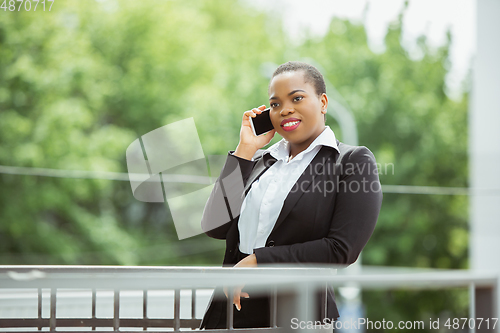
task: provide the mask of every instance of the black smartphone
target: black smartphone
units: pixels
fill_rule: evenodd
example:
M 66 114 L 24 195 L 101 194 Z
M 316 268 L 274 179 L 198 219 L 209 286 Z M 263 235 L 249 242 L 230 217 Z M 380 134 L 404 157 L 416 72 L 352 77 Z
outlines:
M 250 117 L 250 123 L 253 131 L 256 136 L 258 136 L 268 132 L 274 129 L 273 125 L 271 121 L 269 111 L 270 113 L 270 108 L 266 108 L 268 109 L 263 110 L 261 114 L 256 114 L 256 117 Z

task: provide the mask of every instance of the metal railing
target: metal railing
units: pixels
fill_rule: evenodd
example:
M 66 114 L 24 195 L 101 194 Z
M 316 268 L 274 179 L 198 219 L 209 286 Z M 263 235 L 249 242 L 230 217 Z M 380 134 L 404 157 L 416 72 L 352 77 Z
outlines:
M 327 284 L 334 287 L 354 286 L 365 289 L 433 289 L 463 287 L 471 288 L 470 318 L 499 318 L 499 276 L 499 272 L 478 272 L 463 270 L 436 270 L 365 267 L 358 273 L 354 274 L 345 269 L 337 271 L 335 267 L 273 267 L 251 268 L 189 267 L 136 267 L 114 266 L 0 266 L 0 290 L 33 289 L 37 294 L 37 316 L 33 318 L 0 318 L 0 331 L 16 329 L 20 331 L 45 330 L 64 332 L 64 328 L 81 328 L 97 332 L 113 330 L 123 332 L 141 329 L 148 332 L 163 331 L 168 328 L 175 332 L 187 329 L 198 329 L 201 319 L 196 317 L 197 290 L 209 289 L 223 285 L 227 286 L 246 285 L 245 290 L 257 292 L 271 291 L 271 327 L 256 329 L 234 329 L 232 323 L 234 308 L 228 301 L 227 314 L 227 329 L 207 330 L 221 332 L 231 331 L 248 332 L 258 331 L 265 332 L 307 331 L 307 329 L 290 329 L 290 318 L 297 318 L 301 321 L 311 320 L 314 316 L 310 306 L 313 295 Z M 91 315 L 87 317 L 59 318 L 56 312 L 59 292 L 65 289 L 88 290 L 91 294 Z M 148 318 L 148 291 L 173 290 L 173 318 Z M 120 313 L 120 293 L 128 290 L 142 290 L 142 318 L 121 318 Z M 97 316 L 97 296 L 100 290 L 112 290 L 113 318 L 101 318 Z M 181 290 L 191 290 L 191 318 L 181 318 Z M 41 316 L 44 290 L 50 291 L 49 316 Z M 497 324 L 495 329 L 473 329 L 469 331 L 500 332 Z
M 257 330 L 262 332 L 281 331 L 277 321 L 278 315 L 278 288 L 281 295 L 296 295 L 297 312 L 308 313 L 307 309 L 299 309 L 300 302 L 307 302 L 307 294 L 311 294 L 333 276 L 336 270 L 331 268 L 243 268 L 239 269 L 212 267 L 161 267 L 89 266 L 1 266 L 0 271 L 0 289 L 27 289 L 32 288 L 38 292 L 37 318 L 0 318 L 0 329 L 7 328 L 36 329 L 48 328 L 54 332 L 69 327 L 84 327 L 96 332 L 108 328 L 118 331 L 125 332 L 124 328 L 142 328 L 149 331 L 153 328 L 172 328 L 176 333 L 183 328 L 195 329 L 199 327 L 201 319 L 195 317 L 196 299 L 196 290 L 213 288 L 219 285 L 233 286 L 243 284 L 256 293 L 268 290 L 274 286 L 276 290 L 271 298 L 271 327 Z M 58 318 L 56 312 L 58 290 L 69 289 L 92 290 L 91 317 L 85 318 Z M 174 309 L 173 318 L 157 319 L 148 318 L 148 290 L 174 290 Z M 120 291 L 143 289 L 143 318 L 120 318 Z M 113 290 L 113 318 L 100 318 L 96 317 L 97 295 L 99 290 Z M 180 291 L 191 290 L 191 319 L 180 318 Z M 50 290 L 50 315 L 42 318 L 42 291 L 46 289 Z M 234 307 L 228 301 L 227 316 L 227 329 L 214 331 L 233 331 L 233 317 Z M 242 332 L 249 332 L 254 330 L 237 329 Z M 304 289 L 305 285 L 311 289 Z

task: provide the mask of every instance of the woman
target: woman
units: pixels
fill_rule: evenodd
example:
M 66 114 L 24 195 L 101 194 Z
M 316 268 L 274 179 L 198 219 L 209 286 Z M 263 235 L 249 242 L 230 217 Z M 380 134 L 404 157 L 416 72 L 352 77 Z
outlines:
M 354 263 L 373 232 L 382 202 L 382 194 L 374 156 L 366 147 L 350 146 L 339 142 L 332 131 L 325 123 L 328 101 L 324 80 L 320 72 L 313 66 L 299 62 L 288 62 L 278 67 L 272 76 L 269 87 L 270 116 L 274 129 L 265 135 L 254 136 L 249 117 L 255 117 L 265 109 L 265 105 L 244 112 L 240 134 L 240 141 L 235 151 L 229 152 L 226 162 L 206 205 L 202 221 L 202 228 L 209 237 L 227 240 L 223 266 L 252 267 L 273 263 L 327 263 L 348 265 Z M 235 289 L 232 301 L 238 311 L 234 311 L 234 328 L 269 327 L 269 299 L 265 297 L 251 297 L 240 289 Z M 217 289 L 199 328 L 225 328 L 227 293 Z M 333 288 L 326 293 L 327 308 L 318 319 L 336 320 L 339 316 L 334 299 Z M 264 151 L 260 149 L 270 142 L 276 132 L 284 138 Z M 318 310 L 322 301 L 319 297 L 316 302 Z

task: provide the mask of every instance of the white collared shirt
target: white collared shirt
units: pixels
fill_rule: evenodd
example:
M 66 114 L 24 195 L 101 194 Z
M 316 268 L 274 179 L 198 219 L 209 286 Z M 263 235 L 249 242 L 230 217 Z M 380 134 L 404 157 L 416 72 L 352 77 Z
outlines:
M 268 148 L 263 154 L 269 153 L 278 160 L 253 183 L 244 200 L 241 207 L 238 227 L 240 238 L 239 250 L 243 253 L 252 254 L 254 249 L 264 247 L 268 238 L 272 231 L 283 206 L 284 202 L 290 191 L 301 175 L 319 151 L 323 145 L 332 147 L 339 151 L 334 133 L 327 125 L 322 133 L 312 142 L 308 148 L 298 154 L 290 161 L 288 161 L 290 152 L 289 142 L 283 139 Z

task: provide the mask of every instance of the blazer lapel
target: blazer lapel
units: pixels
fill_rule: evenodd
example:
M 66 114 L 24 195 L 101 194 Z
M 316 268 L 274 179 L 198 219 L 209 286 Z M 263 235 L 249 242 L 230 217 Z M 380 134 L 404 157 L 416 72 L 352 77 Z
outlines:
M 253 182 L 257 179 L 271 166 L 276 162 L 276 159 L 270 154 L 265 154 L 255 165 L 245 185 L 244 190 L 245 195 L 246 195 L 250 188 Z
M 282 209 L 278 218 L 271 232 L 271 235 L 284 220 L 290 212 L 304 192 L 307 190 L 317 175 L 316 173 L 321 173 L 324 165 L 326 161 L 333 157 L 335 152 L 339 153 L 334 149 L 331 149 L 323 146 L 313 159 L 311 163 L 313 166 L 313 172 L 309 171 L 309 167 L 307 167 L 303 174 L 298 178 L 297 183 L 301 184 L 305 181 L 308 181 L 307 186 L 303 191 L 294 191 L 289 193 L 284 202 Z M 321 164 L 317 171 L 316 169 L 316 165 Z M 337 147 L 339 143 L 337 139 Z

